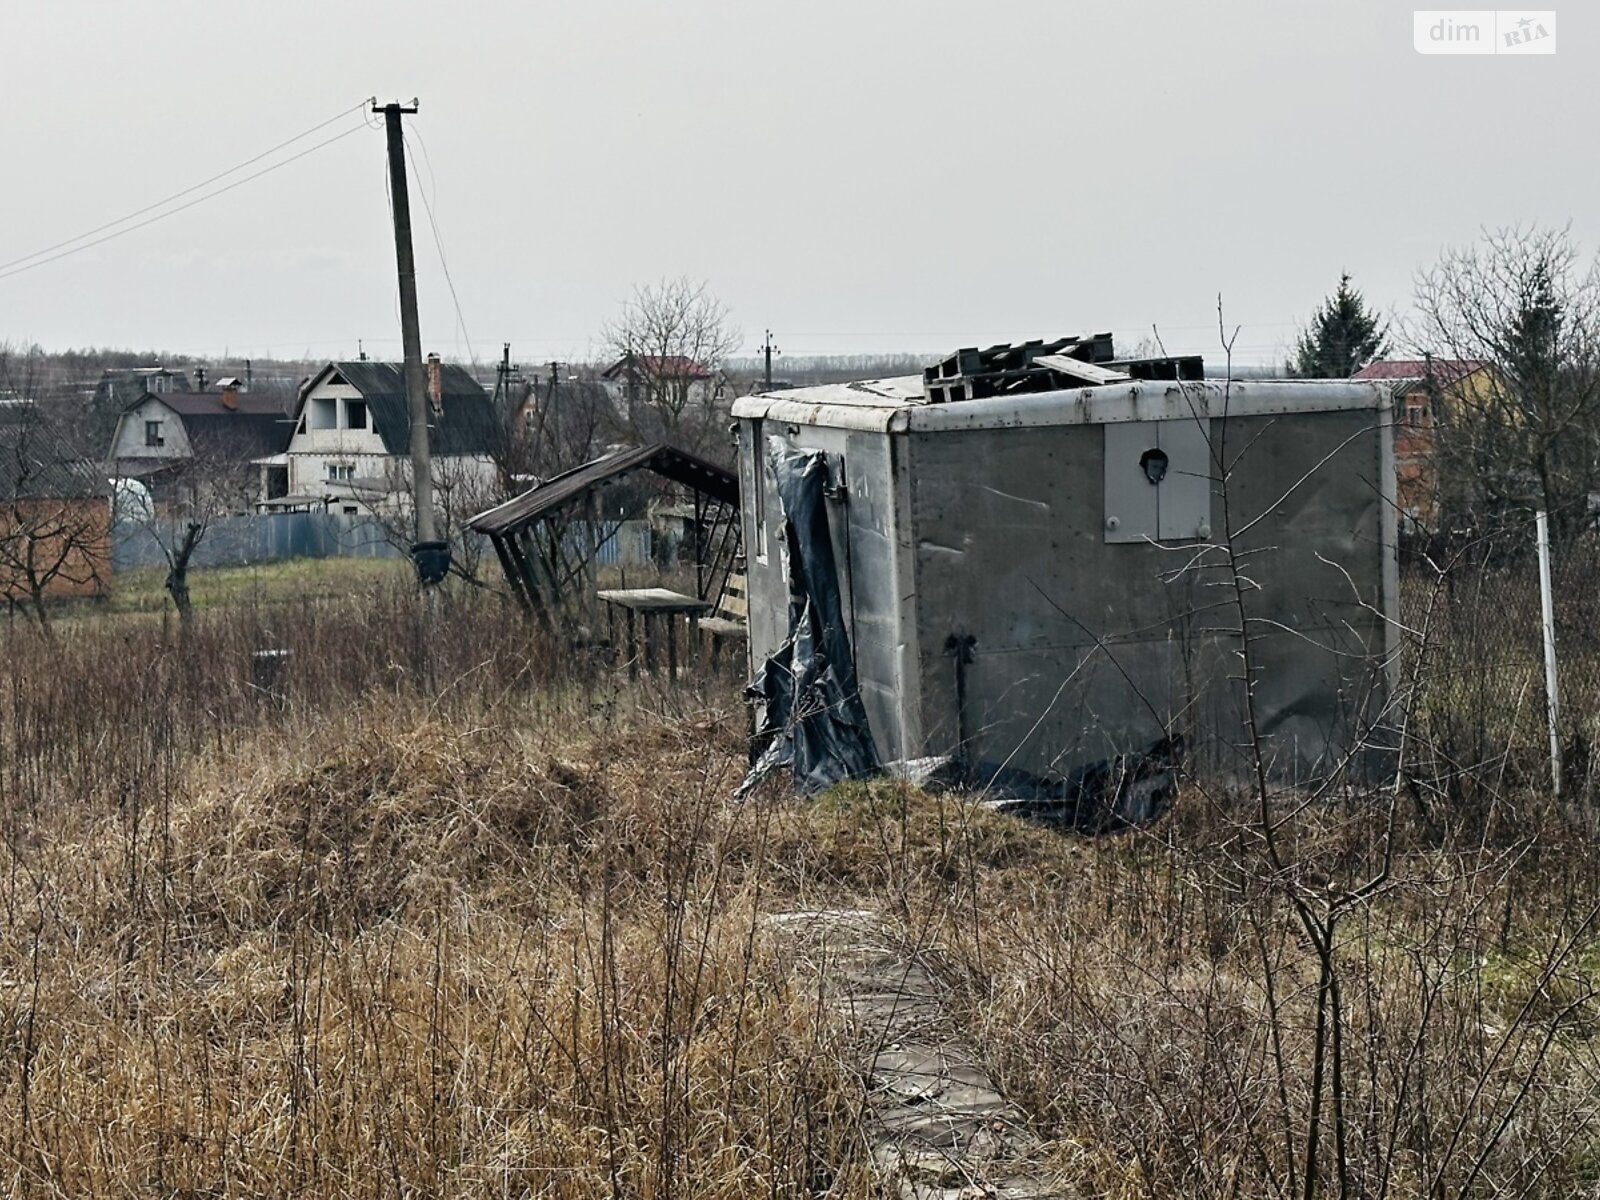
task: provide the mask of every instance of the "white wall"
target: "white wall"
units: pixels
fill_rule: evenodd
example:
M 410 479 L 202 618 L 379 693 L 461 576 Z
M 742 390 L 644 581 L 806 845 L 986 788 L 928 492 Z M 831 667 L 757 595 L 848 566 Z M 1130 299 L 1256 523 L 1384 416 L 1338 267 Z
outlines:
M 323 382 L 309 393 L 301 410 L 301 420 L 288 445 L 290 494 L 321 494 L 328 490 L 328 464 L 350 465 L 356 478 L 384 477 L 388 456 L 381 438 L 374 428 L 371 411 L 366 412 L 365 428 L 352 428 L 350 403 L 362 401 L 361 393 L 349 384 Z M 332 403 L 335 425 L 332 429 L 314 428 L 319 402 Z
M 388 506 L 409 505 L 410 463 L 407 454 L 390 456 L 374 427 L 369 409 L 365 429 L 349 428 L 349 402 L 362 400 L 361 393 L 349 384 L 323 382 L 306 395 L 300 421 L 287 447 L 290 495 L 332 496 L 336 508 L 354 504 L 365 514 L 374 508 L 356 497 L 346 482 L 329 478 L 329 466 L 350 466 L 354 481 L 388 481 L 393 489 Z M 448 494 L 454 507 L 469 498 L 491 496 L 497 476 L 494 460 L 487 455 L 435 456 L 432 473 L 440 504 Z M 314 428 L 318 401 L 332 402 L 336 428 Z
M 181 459 L 190 457 L 192 452 L 186 432 L 178 415 L 157 398 L 150 397 L 137 407 L 121 415 L 115 432 L 110 458 L 142 458 Z M 159 420 L 162 424 L 162 437 L 165 444 L 160 447 L 146 446 L 146 421 Z

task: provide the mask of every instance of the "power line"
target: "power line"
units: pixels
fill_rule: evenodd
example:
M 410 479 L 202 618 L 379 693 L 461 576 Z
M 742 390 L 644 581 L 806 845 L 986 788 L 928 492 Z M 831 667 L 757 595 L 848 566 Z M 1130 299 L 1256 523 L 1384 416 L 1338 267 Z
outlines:
M 428 195 L 428 189 L 423 187 L 423 182 L 417 169 L 415 156 L 411 155 L 410 160 L 412 172 L 417 181 L 418 191 L 421 196 L 440 260 L 441 266 L 454 307 L 458 325 L 467 348 L 469 360 L 476 365 L 477 357 L 474 351 L 448 265 L 440 233 Z M 418 139 L 422 146 L 424 160 L 428 168 L 430 180 L 434 179 L 430 159 L 427 153 L 425 144 L 419 132 Z M 409 147 L 409 136 L 406 143 Z
M 33 262 L 21 261 L 27 264 L 0 271 L 0 281 L 105 243 L 189 209 L 288 165 L 316 151 L 352 135 L 367 130 L 364 123 L 312 146 L 292 156 L 216 190 L 130 226 Z
M 366 100 L 351 109 L 347 109 L 272 147 L 230 168 L 169 196 L 95 228 L 27 255 L 0 264 L 0 272 L 43 256 L 133 220 L 231 175 L 344 118 L 352 112 L 364 109 Z

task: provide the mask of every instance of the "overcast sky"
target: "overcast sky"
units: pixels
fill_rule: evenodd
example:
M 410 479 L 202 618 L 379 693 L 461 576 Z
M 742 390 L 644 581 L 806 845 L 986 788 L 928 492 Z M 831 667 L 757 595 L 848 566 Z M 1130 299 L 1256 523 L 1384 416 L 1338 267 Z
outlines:
M 473 351 L 488 359 L 508 340 L 520 362 L 583 358 L 635 283 L 684 274 L 707 280 L 754 346 L 767 326 L 787 352 L 942 351 L 962 345 L 1106 328 L 1136 338 L 1158 323 L 1170 350 L 1214 351 L 1214 299 L 1221 292 L 1246 360 L 1280 357 L 1295 329 L 1346 268 L 1380 308 L 1404 310 L 1417 267 L 1490 225 L 1569 222 L 1587 249 L 1600 245 L 1600 167 L 1591 132 L 1600 102 L 1600 5 L 1562 8 L 1556 56 L 1419 56 L 1412 47 L 1412 8 L 1376 0 L 1321 2 L 822 0 L 763 2 L 540 0 L 536 3 L 156 0 L 6 0 L 0 131 L 5 171 L 0 263 L 88 231 L 217 174 L 349 108 L 351 114 L 223 184 L 358 124 L 361 98 L 421 98 L 411 129 Z M 400 353 L 382 130 L 374 126 L 159 223 L 0 281 L 0 339 L 283 357 Z M 423 205 L 413 195 L 424 349 L 467 355 Z

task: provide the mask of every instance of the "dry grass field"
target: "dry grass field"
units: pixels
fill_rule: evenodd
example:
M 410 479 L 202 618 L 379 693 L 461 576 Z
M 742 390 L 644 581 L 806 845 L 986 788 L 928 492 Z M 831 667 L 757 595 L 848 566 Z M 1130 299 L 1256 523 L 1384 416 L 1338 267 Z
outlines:
M 1595 972 L 1600 966 L 1600 854 L 1576 822 L 1528 794 L 1503 794 L 1473 821 L 1414 828 L 1386 795 L 1278 813 L 1284 870 L 1268 870 L 1251 806 L 1202 780 L 1188 782 L 1174 815 L 1150 832 L 1089 842 L 993 814 L 974 800 L 881 783 L 846 785 L 807 803 L 769 785 L 742 805 L 728 799 L 745 763 L 744 720 L 730 682 L 630 689 L 597 665 L 557 660 L 490 597 L 451 596 L 432 609 L 382 586 L 301 611 L 244 603 L 203 610 L 184 640 L 116 622 L 79 624 L 52 643 L 20 625 L 0 634 L 0 1184 L 6 1196 L 303 1197 L 861 1197 L 876 1195 L 856 1123 L 863 1089 L 817 990 L 762 918 L 795 908 L 840 905 L 881 911 L 946 985 L 963 1027 L 1086 1197 L 1588 1195 L 1600 1177 Z M 1294 898 L 1327 909 L 1376 871 L 1393 848 L 1386 882 L 1342 912 L 1326 962 L 1295 917 Z M 290 650 L 288 670 L 263 690 L 249 655 L 263 644 Z

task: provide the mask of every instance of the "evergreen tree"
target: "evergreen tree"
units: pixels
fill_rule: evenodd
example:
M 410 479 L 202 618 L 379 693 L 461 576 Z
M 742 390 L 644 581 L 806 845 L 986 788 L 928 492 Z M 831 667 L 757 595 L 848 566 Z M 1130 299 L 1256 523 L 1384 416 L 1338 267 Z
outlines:
M 1388 326 L 1368 309 L 1360 292 L 1351 286 L 1351 275 L 1343 272 L 1336 293 L 1327 299 L 1313 316 L 1308 328 L 1300 332 L 1290 374 L 1305 378 L 1348 378 L 1374 360 L 1382 357 L 1388 350 Z

